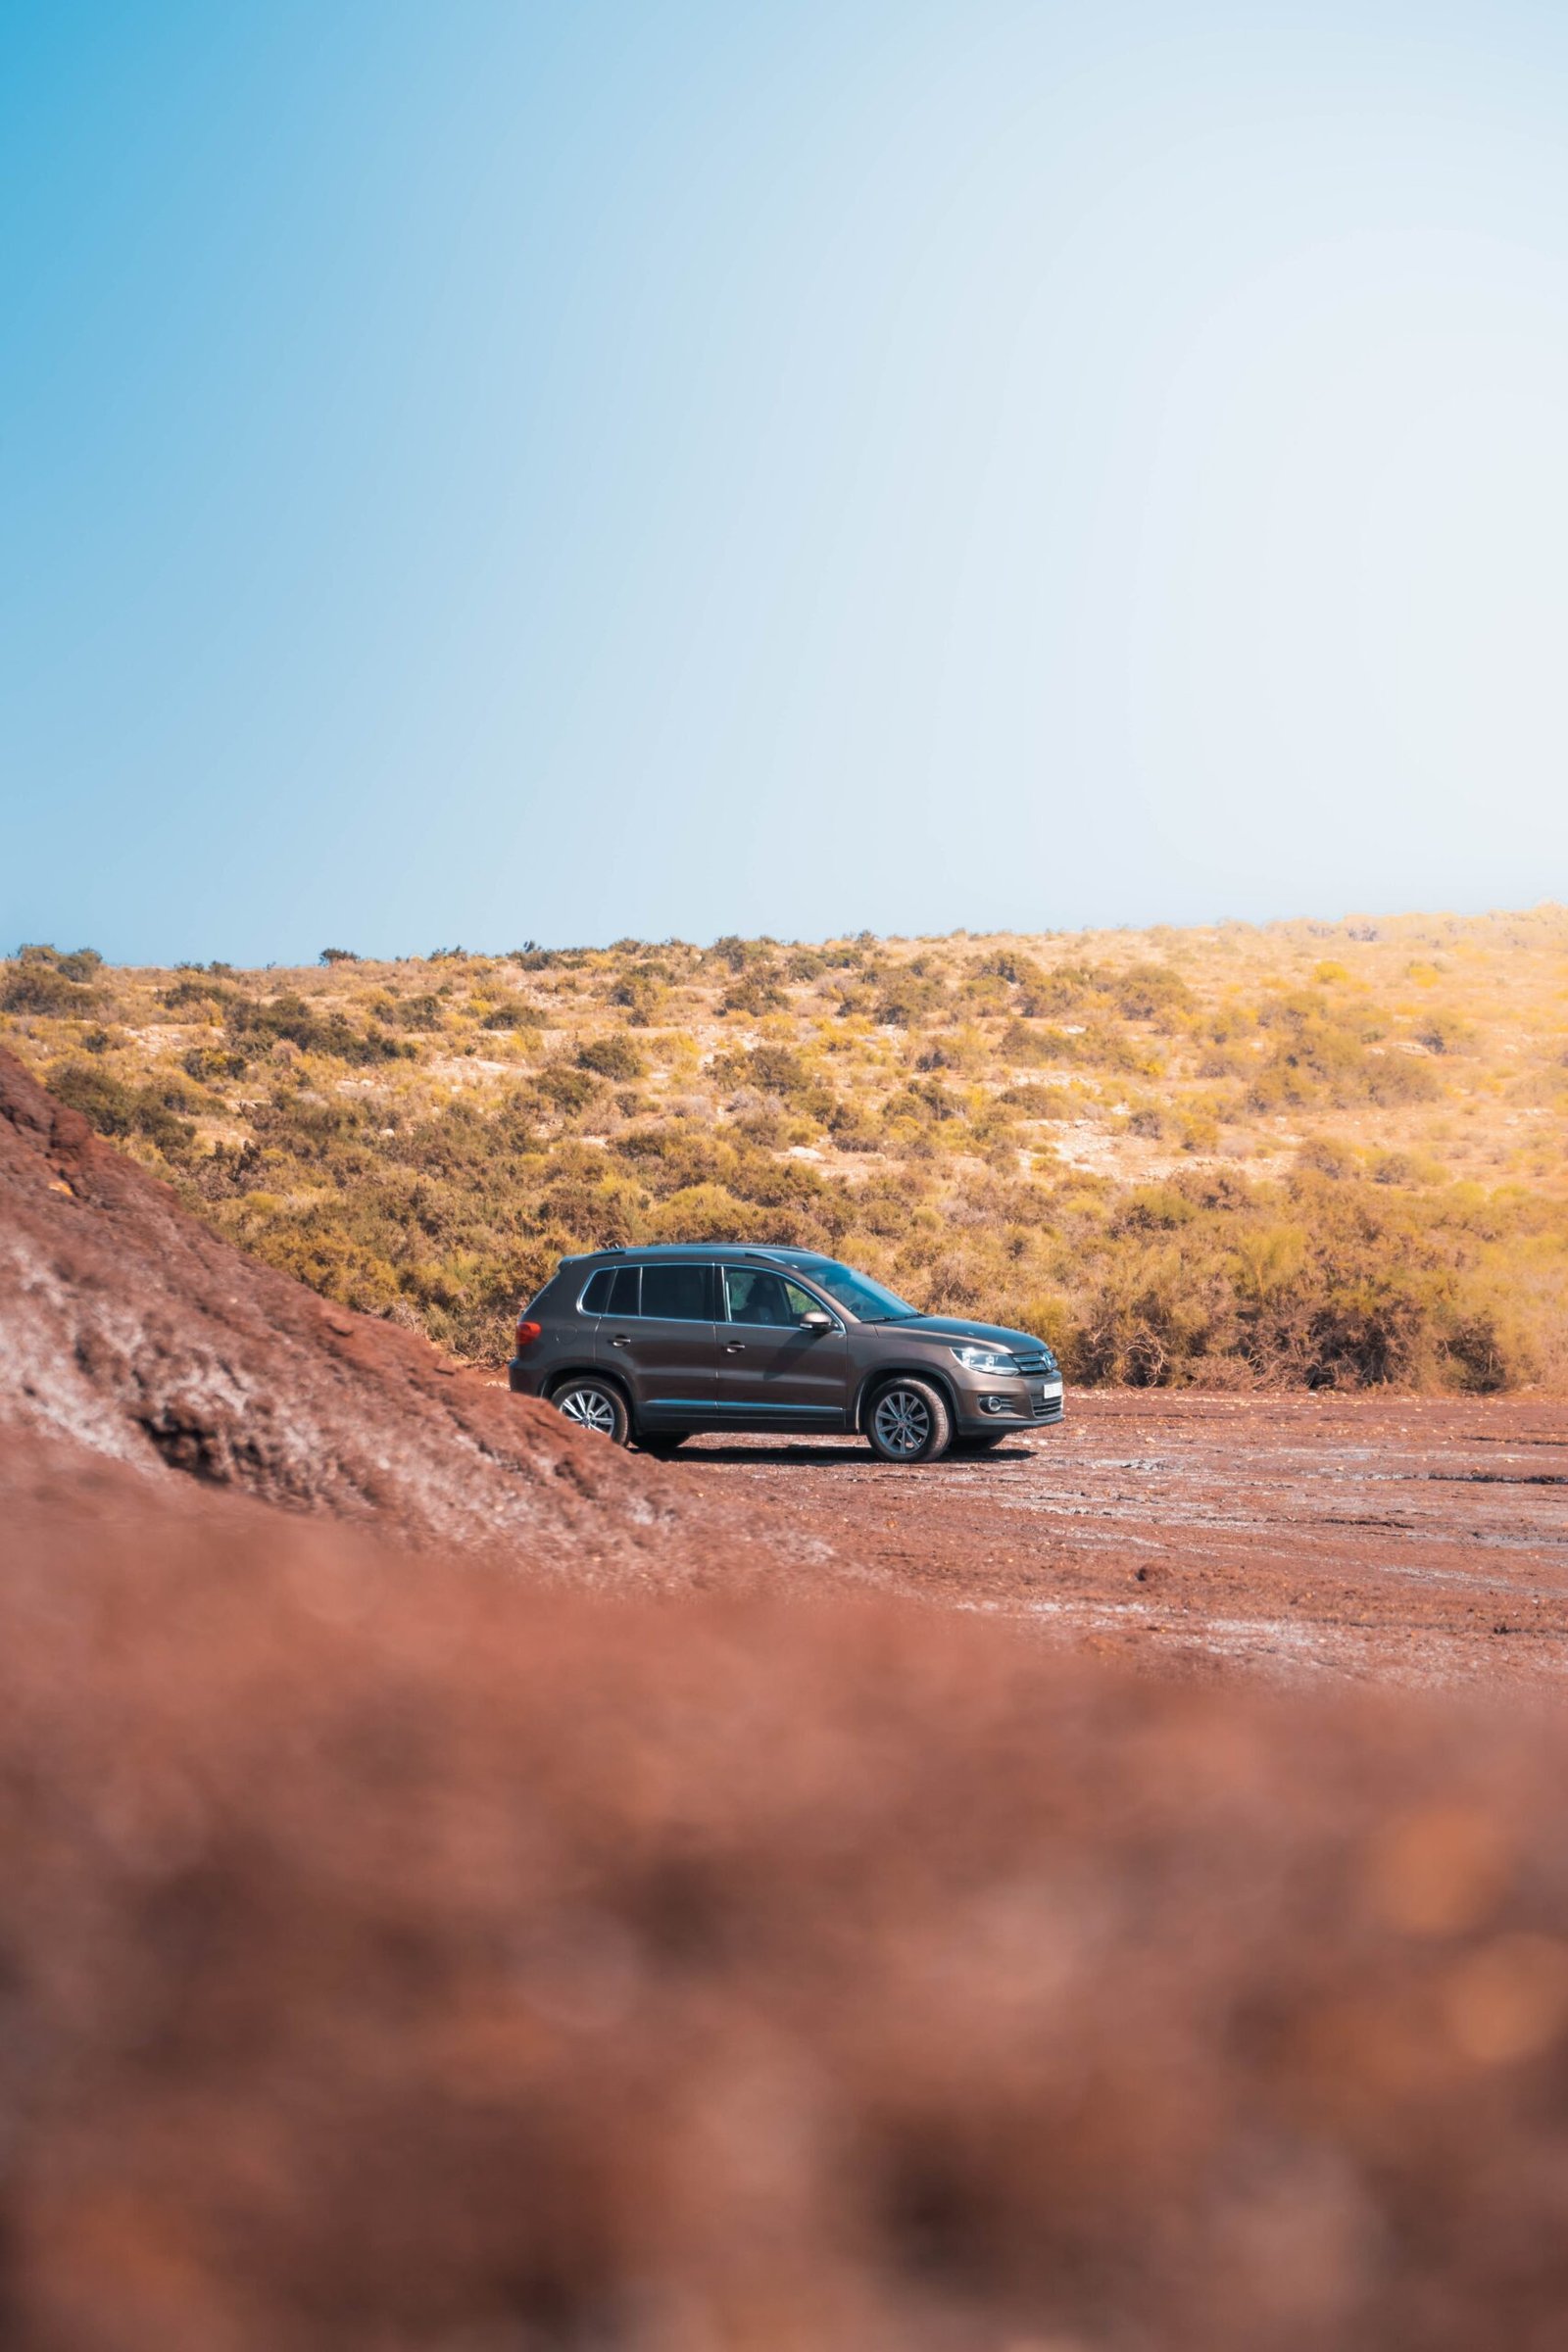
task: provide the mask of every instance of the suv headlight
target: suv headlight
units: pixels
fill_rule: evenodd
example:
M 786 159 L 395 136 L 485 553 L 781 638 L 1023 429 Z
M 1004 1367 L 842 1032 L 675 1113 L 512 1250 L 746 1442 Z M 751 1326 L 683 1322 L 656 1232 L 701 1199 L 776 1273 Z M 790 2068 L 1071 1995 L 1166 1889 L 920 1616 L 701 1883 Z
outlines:
M 973 1372 L 996 1376 L 1017 1376 L 1019 1368 L 1013 1356 L 1008 1352 L 993 1348 L 976 1343 L 954 1346 L 952 1351 L 960 1363 Z

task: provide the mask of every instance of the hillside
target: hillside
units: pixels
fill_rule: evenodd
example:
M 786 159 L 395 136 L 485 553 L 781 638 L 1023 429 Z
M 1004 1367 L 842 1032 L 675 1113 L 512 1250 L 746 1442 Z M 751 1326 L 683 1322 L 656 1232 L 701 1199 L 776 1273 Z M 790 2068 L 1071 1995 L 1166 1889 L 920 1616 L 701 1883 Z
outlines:
M 309 970 L 112 970 L 90 953 L 27 947 L 0 970 L 0 1036 L 72 1105 L 163 1176 L 220 1233 L 337 1302 L 420 1329 L 474 1362 L 499 1361 L 514 1304 L 569 1248 L 668 1237 L 767 1236 L 835 1247 L 926 1306 L 966 1309 L 1045 1331 L 1080 1382 L 1355 1385 L 1385 1381 L 1473 1391 L 1568 1380 L 1568 909 L 1525 913 L 1021 937 L 645 945 L 368 962 L 335 951 Z

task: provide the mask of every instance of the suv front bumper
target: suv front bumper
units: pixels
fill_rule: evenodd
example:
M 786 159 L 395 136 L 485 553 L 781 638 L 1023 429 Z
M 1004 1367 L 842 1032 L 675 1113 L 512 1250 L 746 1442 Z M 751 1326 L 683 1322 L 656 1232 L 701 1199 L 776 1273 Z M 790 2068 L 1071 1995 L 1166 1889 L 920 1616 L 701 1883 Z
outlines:
M 1054 1374 L 1044 1379 L 1022 1377 L 1010 1380 L 982 1377 L 956 1390 L 957 1434 L 966 1437 L 1052 1426 L 1064 1420 L 1063 1383 Z

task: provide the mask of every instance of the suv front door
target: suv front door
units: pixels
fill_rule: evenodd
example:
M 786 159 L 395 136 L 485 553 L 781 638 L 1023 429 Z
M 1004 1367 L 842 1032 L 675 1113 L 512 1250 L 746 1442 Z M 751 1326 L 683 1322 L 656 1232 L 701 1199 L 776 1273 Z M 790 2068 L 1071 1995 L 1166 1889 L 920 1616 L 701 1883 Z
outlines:
M 830 1330 L 806 1328 L 805 1314 L 829 1310 L 799 1284 L 773 1270 L 757 1266 L 725 1265 L 722 1270 L 721 1315 L 717 1328 L 719 1348 L 717 1396 L 724 1420 L 784 1424 L 790 1420 L 826 1429 L 845 1427 L 849 1371 L 845 1331 L 835 1315 Z
M 684 1260 L 618 1268 L 610 1306 L 597 1328 L 596 1352 L 601 1362 L 625 1374 L 637 1422 L 652 1427 L 687 1424 L 714 1417 L 716 1393 L 716 1268 Z

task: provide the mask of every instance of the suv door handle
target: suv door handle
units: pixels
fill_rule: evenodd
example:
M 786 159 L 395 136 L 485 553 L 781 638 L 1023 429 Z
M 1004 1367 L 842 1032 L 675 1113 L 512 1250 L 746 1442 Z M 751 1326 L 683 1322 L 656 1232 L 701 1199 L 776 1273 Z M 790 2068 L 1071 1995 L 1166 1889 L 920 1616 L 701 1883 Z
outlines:
M 725 1345 L 724 1352 L 732 1354 L 745 1351 L 745 1344 L 734 1343 Z
M 611 1345 L 615 1348 L 628 1348 L 631 1344 L 630 1337 L 622 1335 L 612 1338 Z

